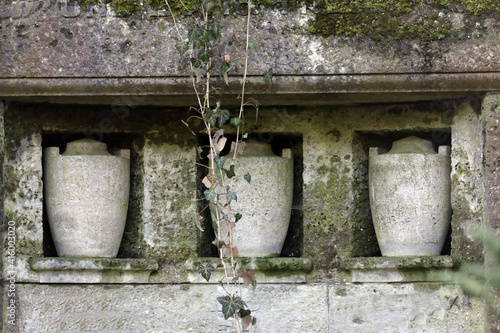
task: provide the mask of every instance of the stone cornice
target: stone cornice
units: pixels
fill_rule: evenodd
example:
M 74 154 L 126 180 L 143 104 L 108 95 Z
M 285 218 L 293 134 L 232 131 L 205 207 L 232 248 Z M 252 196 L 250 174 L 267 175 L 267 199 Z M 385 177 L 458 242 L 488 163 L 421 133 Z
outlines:
M 500 72 L 484 72 L 480 73 L 414 73 L 335 75 L 278 75 L 274 77 L 272 85 L 267 85 L 260 76 L 249 76 L 246 94 L 257 99 L 262 105 L 323 105 L 398 102 L 480 96 L 487 92 L 500 91 Z M 13 101 L 83 104 L 148 105 L 179 106 L 192 104 L 194 98 L 191 77 L 81 77 L 77 78 L 63 77 L 39 78 L 0 78 L 0 98 Z M 221 81 L 218 86 L 224 89 L 224 101 L 226 105 L 238 104 L 237 98 L 241 88 L 236 78 L 227 86 Z

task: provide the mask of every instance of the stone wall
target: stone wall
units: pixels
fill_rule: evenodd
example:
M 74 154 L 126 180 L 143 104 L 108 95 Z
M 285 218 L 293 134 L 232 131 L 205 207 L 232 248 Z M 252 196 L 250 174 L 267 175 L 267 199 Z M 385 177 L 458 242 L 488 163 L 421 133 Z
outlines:
M 498 192 L 498 112 L 500 84 L 500 18 L 492 13 L 474 15 L 455 3 L 438 10 L 422 1 L 414 15 L 436 15 L 438 23 L 449 24 L 449 34 L 437 39 L 420 38 L 410 39 L 326 36 L 310 33 L 318 9 L 309 3 L 294 9 L 258 9 L 250 22 L 257 49 L 250 56 L 247 94 L 262 102 L 258 114 L 247 110 L 245 128 L 250 137 L 272 144 L 275 151 L 291 147 L 294 157 L 294 196 L 291 223 L 281 258 L 240 259 L 243 265 L 256 271 L 258 287 L 242 291 L 257 320 L 250 332 L 500 332 L 499 314 L 491 304 L 464 292 L 454 281 L 454 273 L 461 264 L 471 261 L 489 263 L 482 244 L 469 235 L 468 228 L 485 225 L 499 231 Z M 231 322 L 223 319 L 216 297 L 223 293 L 218 283 L 206 283 L 196 272 L 197 264 L 208 261 L 216 253 L 208 215 L 203 221 L 205 232 L 198 231 L 191 214 L 200 209 L 201 172 L 197 147 L 206 140 L 197 121 L 191 123 L 194 136 L 180 121 L 188 118 L 188 106 L 195 103 L 187 59 L 180 57 L 174 47 L 179 40 L 169 13 L 143 3 L 135 13 L 116 12 L 116 3 L 83 5 L 76 1 L 3 1 L 0 5 L 0 139 L 2 242 L 2 327 L 4 332 L 230 332 Z M 57 257 L 45 214 L 43 184 L 43 147 L 59 146 L 63 151 L 67 142 L 86 137 L 106 142 L 110 147 L 131 149 L 131 193 L 125 233 L 117 259 Z M 392 141 L 414 134 L 451 148 L 451 203 L 453 211 L 450 231 L 441 256 L 393 258 L 381 257 L 372 222 L 368 196 L 368 152 L 370 147 L 390 148 Z M 246 17 L 228 10 L 222 21 L 221 53 L 232 55 L 234 68 L 227 87 L 221 78 L 214 78 L 214 86 L 224 88 L 223 105 L 236 113 L 242 72 L 241 53 Z M 261 73 L 273 69 L 272 86 L 265 83 Z M 178 19 L 180 29 L 187 25 L 186 16 Z M 331 15 L 351 15 L 345 11 Z M 235 135 L 229 127 L 225 134 Z
M 481 300 L 470 297 L 453 284 L 450 274 L 459 260 L 482 259 L 482 248 L 465 235 L 465 226 L 482 224 L 483 153 L 482 118 L 478 101 L 472 98 L 448 101 L 381 105 L 350 106 L 261 108 L 256 121 L 253 113 L 246 114 L 248 136 L 273 144 L 276 149 L 287 147 L 294 149 L 296 171 L 292 222 L 282 258 L 264 259 L 256 265 L 258 284 L 256 290 L 244 290 L 250 307 L 256 309 L 257 323 L 252 332 L 364 332 L 369 331 L 420 332 L 423 326 L 429 332 L 483 331 L 483 305 Z M 184 109 L 142 107 L 112 108 L 108 106 L 32 105 L 11 103 L 5 113 L 5 221 L 14 221 L 17 229 L 16 260 L 16 325 L 4 324 L 6 329 L 13 332 L 138 331 L 164 332 L 205 331 L 226 331 L 229 325 L 220 314 L 215 296 L 222 292 L 216 284 L 207 284 L 195 273 L 196 262 L 213 253 L 209 228 L 203 233 L 197 230 L 191 215 L 198 207 L 196 199 L 200 189 L 196 147 L 203 137 L 195 137 L 179 122 L 188 116 Z M 131 200 L 126 229 L 119 255 L 121 261 L 152 260 L 158 263 L 149 277 L 138 285 L 105 273 L 91 275 L 75 268 L 73 273 L 59 270 L 61 265 L 91 265 L 87 262 L 64 262 L 56 257 L 43 208 L 42 148 L 61 145 L 81 137 L 100 139 L 112 146 L 131 149 Z M 372 146 L 389 147 L 392 141 L 412 133 L 452 147 L 452 230 L 442 256 L 431 260 L 415 258 L 388 260 L 380 256 L 370 216 L 367 192 L 368 148 Z M 104 261 L 92 265 L 103 265 L 103 272 L 110 269 Z

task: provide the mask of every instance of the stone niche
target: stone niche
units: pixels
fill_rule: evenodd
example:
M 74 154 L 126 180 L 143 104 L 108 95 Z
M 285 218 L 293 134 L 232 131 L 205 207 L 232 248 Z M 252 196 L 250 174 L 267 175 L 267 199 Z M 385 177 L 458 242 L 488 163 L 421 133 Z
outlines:
M 151 281 L 149 274 L 159 269 L 159 262 L 173 264 L 184 260 L 196 251 L 196 234 L 188 227 L 189 223 L 178 223 L 184 218 L 188 220 L 196 206 L 194 185 L 195 179 L 194 167 L 196 140 L 177 131 L 181 117 L 174 111 L 167 116 L 162 112 L 152 110 L 141 112 L 140 116 L 131 112 L 134 108 L 122 107 L 96 107 L 90 108 L 71 106 L 12 106 L 5 116 L 6 126 L 10 126 L 6 134 L 6 149 L 11 152 L 6 156 L 7 166 L 5 182 L 9 184 L 9 193 L 5 201 L 7 219 L 17 222 L 18 244 L 24 245 L 18 249 L 19 279 L 28 281 L 77 283 L 142 283 Z M 128 212 L 124 236 L 116 259 L 88 258 L 57 258 L 47 221 L 43 199 L 43 179 L 42 152 L 45 147 L 58 146 L 63 153 L 67 142 L 86 137 L 102 141 L 108 144 L 108 149 L 116 148 L 131 149 L 131 186 Z M 170 117 L 176 117 L 175 125 Z M 167 242 L 174 238 L 179 242 Z
M 465 235 L 467 224 L 480 224 L 482 220 L 483 142 L 480 106 L 472 98 L 431 102 L 317 107 L 262 107 L 256 120 L 252 114 L 247 115 L 245 132 L 255 138 L 271 143 L 274 149 L 291 148 L 294 154 L 294 196 L 292 220 L 281 258 L 242 258 L 241 265 L 257 271 L 257 289 L 244 289 L 245 300 L 251 308 L 258 308 L 256 332 L 284 327 L 291 332 L 372 332 L 388 328 L 396 332 L 444 331 L 455 332 L 481 331 L 484 313 L 483 301 L 464 294 L 450 279 L 459 260 L 480 260 L 483 249 Z M 215 271 L 210 285 L 195 272 L 198 265 L 211 260 L 214 255 L 208 217 L 204 220 L 206 232 L 201 233 L 196 227 L 191 214 L 199 211 L 202 171 L 195 166 L 199 161 L 197 147 L 205 142 L 199 124 L 193 124 L 194 135 L 179 121 L 188 117 L 186 109 L 139 106 L 119 107 L 11 103 L 5 114 L 5 146 L 4 183 L 6 220 L 16 222 L 19 320 L 16 332 L 73 331 L 156 331 L 161 332 L 210 331 L 229 331 L 231 323 L 222 318 L 216 297 L 225 292 L 217 283 L 220 272 Z M 90 258 L 77 260 L 56 257 L 44 216 L 42 152 L 45 148 L 88 136 L 101 139 L 109 145 L 131 150 L 131 192 L 125 233 L 117 259 Z M 389 147 L 391 141 L 411 134 L 451 146 L 452 221 L 448 244 L 441 256 L 391 259 L 380 256 L 369 211 L 367 171 L 369 146 Z M 130 316 L 131 311 L 145 316 Z
M 302 197 L 302 181 L 303 165 L 302 138 L 301 133 L 282 133 L 264 132 L 262 133 L 249 133 L 248 139 L 256 140 L 270 144 L 274 152 L 277 156 L 281 155 L 282 149 L 292 149 L 294 177 L 293 190 L 293 201 L 291 218 L 286 240 L 282 251 L 279 257 L 301 257 L 303 250 L 303 216 L 301 207 Z M 213 232 L 210 214 L 204 214 L 203 227 L 208 231 L 203 233 L 200 243 L 199 253 L 201 257 L 213 257 L 217 256 L 217 252 L 212 243 L 215 237 Z M 199 166 L 197 170 L 199 183 L 199 189 L 203 188 L 201 181 L 205 174 L 204 168 Z M 207 137 L 204 135 L 199 137 L 199 145 L 202 147 L 207 145 Z M 205 151 L 203 154 L 198 156 L 200 164 L 206 165 L 207 159 L 202 157 L 207 155 Z M 236 135 L 230 132 L 226 135 L 228 138 L 228 142 L 234 141 Z M 199 211 L 202 211 L 206 204 L 206 201 L 201 201 L 199 205 Z M 228 143 L 222 155 L 229 154 L 230 145 Z

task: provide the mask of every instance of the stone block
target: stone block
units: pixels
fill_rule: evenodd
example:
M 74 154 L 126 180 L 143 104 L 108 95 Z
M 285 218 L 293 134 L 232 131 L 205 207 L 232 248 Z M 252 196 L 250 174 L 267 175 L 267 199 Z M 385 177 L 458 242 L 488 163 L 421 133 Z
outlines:
M 8 332 L 44 332 L 82 332 L 86 331 L 107 332 L 163 332 L 167 333 L 186 332 L 230 332 L 231 321 L 225 321 L 221 313 L 216 297 L 225 295 L 223 289 L 212 285 L 146 285 L 131 286 L 89 285 L 85 286 L 19 285 L 18 302 L 19 310 L 16 325 Z M 255 291 L 243 289 L 243 298 L 254 312 L 257 319 L 256 326 L 251 327 L 250 332 L 314 332 L 323 333 L 328 331 L 327 322 L 328 312 L 327 285 L 305 285 L 299 286 L 276 285 L 272 286 L 258 286 Z
M 333 286 L 329 289 L 329 333 L 355 333 L 378 332 L 404 333 L 419 332 L 435 333 L 450 332 L 483 332 L 483 306 L 481 300 L 468 297 L 456 286 L 451 285 L 421 284 L 355 284 L 357 285 Z

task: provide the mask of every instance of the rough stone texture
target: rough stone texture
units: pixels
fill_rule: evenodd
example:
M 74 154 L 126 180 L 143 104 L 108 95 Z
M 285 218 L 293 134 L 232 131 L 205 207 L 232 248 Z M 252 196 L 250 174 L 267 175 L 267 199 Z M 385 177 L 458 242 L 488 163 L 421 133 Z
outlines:
M 359 40 L 342 36 L 324 38 L 307 32 L 314 15 L 314 9 L 305 8 L 288 12 L 269 10 L 253 17 L 252 24 L 252 37 L 256 42 L 255 55 L 250 58 L 247 90 L 269 105 L 326 104 L 336 100 L 344 103 L 402 101 L 470 95 L 477 91 L 499 91 L 498 77 L 500 53 L 500 44 L 496 38 L 500 30 L 499 17 L 489 16 L 469 18 L 463 12 L 455 12 L 441 19 L 453 22 L 453 37 L 433 42 L 417 40 L 387 40 L 380 42 L 364 39 Z M 119 15 L 110 7 L 95 5 L 83 8 L 76 2 L 35 0 L 31 1 L 5 1 L 0 4 L 2 55 L 0 59 L 0 92 L 4 96 L 62 103 L 109 103 L 116 95 L 146 97 L 148 104 L 190 105 L 194 101 L 179 97 L 193 95 L 188 67 L 188 57 L 181 59 L 174 46 L 179 42 L 172 20 L 165 11 L 156 11 L 149 8 L 129 16 Z M 242 57 L 236 57 L 243 49 L 245 17 L 230 14 L 222 20 L 223 34 L 222 53 L 232 54 L 235 71 L 229 87 L 225 87 L 225 93 L 233 97 L 238 95 L 240 87 L 237 79 L 242 72 Z M 270 68 L 274 71 L 274 85 L 270 87 L 264 84 L 262 73 Z M 186 17 L 178 20 L 181 32 L 187 22 Z
M 407 256 L 405 257 L 365 257 L 349 258 L 342 261 L 341 267 L 351 272 L 351 282 L 386 283 L 417 282 L 429 282 L 433 281 L 440 282 L 452 282 L 454 279 L 454 269 L 458 266 L 456 261 L 450 256 L 438 256 L 416 257 Z
M 201 237 L 190 214 L 197 209 L 196 197 L 201 197 L 195 164 L 197 139 L 178 120 L 187 118 L 186 109 L 119 106 L 128 101 L 117 98 L 116 104 L 101 107 L 11 104 L 5 114 L 6 130 L 5 197 L 8 216 L 19 224 L 17 268 L 19 287 L 19 325 L 56 331 L 72 330 L 74 325 L 105 332 L 114 329 L 123 321 L 123 331 L 137 331 L 144 327 L 160 331 L 167 325 L 167 332 L 198 328 L 204 322 L 215 330 L 223 321 L 215 321 L 215 285 L 188 285 L 193 268 L 186 267 L 185 260 L 196 258 L 205 249 L 213 247 L 210 236 Z M 482 202 L 481 153 L 481 124 L 469 100 L 439 102 L 350 106 L 260 108 L 256 122 L 254 113 L 247 113 L 245 129 L 250 137 L 271 143 L 274 149 L 293 148 L 300 185 L 294 184 L 294 205 L 286 255 L 299 255 L 313 262 L 315 268 L 296 279 L 279 278 L 280 273 L 286 275 L 287 267 L 275 273 L 276 277 L 256 291 L 257 295 L 277 295 L 266 305 L 257 302 L 265 330 L 282 327 L 304 331 L 333 332 L 367 327 L 345 314 L 364 299 L 368 299 L 364 285 L 341 284 L 352 280 L 342 261 L 347 258 L 379 255 L 369 211 L 368 195 L 368 147 L 373 146 L 389 148 L 393 141 L 409 135 L 420 135 L 440 145 L 452 145 L 452 175 L 460 173 L 460 181 L 452 186 L 452 208 L 459 213 L 453 216 L 452 235 L 461 235 L 461 226 L 472 218 L 479 222 L 483 212 L 474 205 Z M 131 198 L 126 230 L 118 257 L 158 259 L 159 270 L 150 276 L 150 286 L 65 286 L 39 285 L 40 277 L 29 265 L 29 256 L 55 256 L 49 233 L 44 226 L 41 197 L 34 201 L 25 201 L 23 195 L 28 188 L 38 196 L 41 192 L 41 153 L 43 147 L 56 146 L 83 137 L 93 137 L 123 149 L 131 149 Z M 414 291 L 420 284 L 411 283 L 390 287 L 381 284 L 375 287 L 405 306 L 395 308 L 395 321 L 411 330 L 411 319 L 403 319 L 414 299 L 420 302 L 414 311 L 417 315 L 426 309 L 425 300 L 437 305 L 441 294 Z M 464 328 L 458 331 L 476 331 L 475 321 L 484 314 L 478 306 L 471 310 L 464 306 L 459 310 L 454 305 L 449 312 L 437 307 L 435 313 L 445 319 L 441 327 Z M 475 244 L 471 243 L 456 243 L 446 254 L 463 258 Z M 345 308 L 333 310 L 329 294 L 345 293 L 353 296 L 343 303 Z M 429 332 L 437 332 L 439 327 L 432 314 L 428 328 Z M 390 300 L 380 310 L 380 319 L 391 309 Z M 458 292 L 458 287 L 444 284 L 439 290 Z M 375 311 L 372 303 L 365 303 L 366 316 Z M 375 329 L 381 325 L 376 319 L 360 319 L 372 323 Z M 195 121 L 192 127 L 196 134 L 202 129 Z M 19 181 L 17 177 L 26 177 L 29 186 Z M 191 291 L 196 290 L 195 301 L 189 299 Z M 299 285 L 280 285 L 286 283 L 307 283 Z M 338 323 L 339 318 L 349 318 L 346 322 Z M 79 300 L 68 295 L 83 295 Z M 233 131 L 228 127 L 226 133 L 229 137 Z M 108 305 L 119 310 L 105 310 Z M 471 324 L 467 325 L 466 316 L 470 316 Z M 49 310 L 47 316 L 36 315 Z M 105 303 L 106 299 L 121 301 Z
M 4 201 L 5 219 L 16 223 L 17 246 L 16 253 L 27 255 L 42 255 L 43 233 L 42 221 L 43 217 L 43 199 L 41 129 L 36 124 L 26 122 L 25 119 L 8 111 L 5 116 L 5 126 L 11 129 L 6 134 L 4 164 Z
M 70 257 L 59 258 L 57 257 L 32 257 L 29 261 L 31 268 L 38 273 L 40 283 L 126 283 L 130 284 L 135 283 L 148 283 L 151 272 L 158 270 L 158 263 L 153 259 L 144 259 L 92 258 Z
M 412 136 L 393 142 L 391 151 L 384 154 L 376 147 L 370 148 L 369 167 L 369 181 L 370 203 L 373 221 L 378 241 L 383 256 L 424 256 L 439 255 L 442 250 L 451 220 L 450 191 L 450 158 L 451 146 L 439 146 L 437 153 L 434 149 L 433 142 Z
M 2 23 L 3 54 L 0 65 L 0 77 L 100 77 L 163 76 L 186 75 L 185 64 L 180 58 L 174 46 L 179 40 L 172 21 L 165 11 L 144 11 L 129 16 L 117 15 L 111 7 L 94 5 L 83 9 L 77 3 L 65 4 L 41 0 L 26 3 L 22 1 L 5 1 L 0 8 Z M 260 74 L 259 68 L 273 68 L 274 73 L 291 75 L 304 74 L 397 73 L 422 72 L 491 72 L 499 70 L 500 56 L 500 45 L 495 37 L 500 30 L 497 17 L 485 17 L 477 21 L 481 31 L 466 38 L 453 38 L 431 43 L 413 40 L 378 43 L 341 37 L 324 38 L 310 34 L 307 29 L 313 16 L 313 9 L 304 9 L 285 12 L 274 10 L 265 11 L 252 20 L 252 36 L 255 40 L 259 56 L 252 59 L 250 64 L 251 74 Z M 245 18 L 238 15 L 227 15 L 222 22 L 225 53 L 236 54 L 242 51 Z M 466 18 L 463 13 L 456 13 L 453 19 L 457 23 L 454 30 L 460 30 Z M 180 29 L 184 29 L 187 19 L 178 19 Z
M 458 106 L 454 116 L 450 113 L 443 114 L 447 121 L 454 120 L 451 129 L 452 150 L 451 157 L 452 170 L 451 175 L 451 197 L 453 214 L 452 219 L 453 232 L 452 241 L 453 255 L 469 261 L 481 260 L 483 249 L 481 245 L 474 241 L 466 229 L 481 225 L 483 217 L 483 181 L 484 173 L 482 164 L 483 160 L 483 127 L 479 111 L 479 106 L 474 99 Z
M 8 220 L 15 220 L 18 233 L 18 253 L 17 260 L 19 281 L 39 279 L 30 270 L 27 261 L 28 256 L 56 256 L 50 233 L 43 218 L 41 153 L 44 146 L 59 146 L 63 149 L 66 142 L 85 137 L 103 140 L 112 146 L 129 149 L 133 147 L 131 154 L 132 175 L 131 202 L 119 257 L 135 258 L 148 257 L 160 258 L 164 271 L 169 271 L 169 279 L 179 279 L 174 269 L 164 264 L 183 261 L 197 253 L 197 230 L 192 221 L 191 211 L 196 207 L 195 196 L 195 139 L 189 132 L 175 133 L 185 112 L 160 113 L 153 111 L 137 113 L 134 107 L 101 107 L 83 111 L 74 107 L 49 108 L 31 107 L 21 109 L 13 105 L 6 114 L 6 123 L 14 131 L 8 133 L 5 178 L 5 185 L 8 190 L 5 206 Z
M 224 295 L 222 287 L 191 285 L 168 285 L 126 286 L 118 287 L 106 285 L 100 286 L 68 286 L 32 285 L 21 286 L 18 293 L 19 304 L 22 309 L 15 328 L 9 332 L 78 332 L 83 331 L 118 332 L 230 332 L 231 322 L 223 319 L 216 297 Z M 250 332 L 327 332 L 328 304 L 327 285 L 276 286 L 258 286 L 254 293 L 250 288 L 242 291 L 249 307 L 260 312 L 257 325 L 251 328 Z
M 486 97 L 483 103 L 482 112 L 485 129 L 485 145 L 484 150 L 485 168 L 484 219 L 484 225 L 494 230 L 497 236 L 500 236 L 500 209 L 499 205 L 500 197 L 500 162 L 499 158 L 500 140 L 500 130 L 499 126 L 500 120 L 500 95 L 496 94 L 491 94 Z M 500 332 L 500 322 L 499 309 L 493 307 L 488 310 L 487 316 L 490 332 Z M 492 304 L 499 304 L 500 294 L 500 290 L 492 290 L 490 294 L 492 300 L 496 300 Z M 486 261 L 489 256 L 486 255 Z
M 375 284 L 337 285 L 313 284 L 293 286 L 288 285 L 258 286 L 256 290 L 244 289 L 243 294 L 250 308 L 256 309 L 257 325 L 251 327 L 250 332 L 412 332 L 482 332 L 482 306 L 480 302 L 463 294 L 458 287 L 429 284 L 406 285 L 402 284 L 389 285 Z M 104 286 L 75 286 L 21 285 L 18 292 L 18 300 L 21 310 L 16 327 L 9 332 L 75 332 L 80 331 L 119 332 L 229 332 L 230 323 L 222 318 L 216 297 L 224 293 L 221 287 L 193 285 Z
M 483 309 L 481 302 L 476 299 L 468 298 L 457 286 L 445 286 L 437 284 L 361 284 L 348 287 L 342 286 L 331 287 L 329 291 L 330 333 L 385 332 L 483 332 L 483 319 L 480 314 Z

